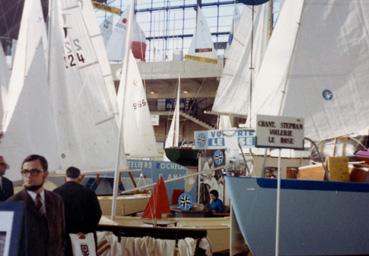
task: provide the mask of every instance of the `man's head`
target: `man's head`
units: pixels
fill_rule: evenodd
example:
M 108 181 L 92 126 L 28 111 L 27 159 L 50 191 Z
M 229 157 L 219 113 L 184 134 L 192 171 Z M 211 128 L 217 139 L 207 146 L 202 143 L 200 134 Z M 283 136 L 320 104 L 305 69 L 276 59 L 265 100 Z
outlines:
M 66 179 L 67 183 L 69 181 L 80 182 L 81 178 L 81 173 L 80 169 L 77 168 L 73 166 L 69 167 L 68 167 L 66 171 Z
M 0 155 L 0 176 L 3 176 L 4 175 L 7 168 L 9 168 L 9 166 L 6 162 L 3 156 Z
M 24 186 L 27 190 L 36 191 L 43 187 L 48 175 L 48 165 L 47 161 L 43 156 L 37 155 L 30 155 L 26 157 L 22 163 L 21 171 L 23 176 L 24 184 Z
M 219 194 L 217 190 L 211 190 L 210 193 L 210 195 L 213 200 L 218 198 L 219 196 Z

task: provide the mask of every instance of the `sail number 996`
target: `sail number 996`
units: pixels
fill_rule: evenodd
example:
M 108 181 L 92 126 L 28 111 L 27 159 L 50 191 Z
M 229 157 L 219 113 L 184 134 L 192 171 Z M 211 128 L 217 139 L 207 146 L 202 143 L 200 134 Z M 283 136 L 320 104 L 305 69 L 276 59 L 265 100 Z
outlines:
M 147 103 L 145 99 L 141 99 L 143 100 L 140 100 L 136 102 L 135 101 L 132 105 L 134 110 L 136 110 L 143 107 L 147 106 Z

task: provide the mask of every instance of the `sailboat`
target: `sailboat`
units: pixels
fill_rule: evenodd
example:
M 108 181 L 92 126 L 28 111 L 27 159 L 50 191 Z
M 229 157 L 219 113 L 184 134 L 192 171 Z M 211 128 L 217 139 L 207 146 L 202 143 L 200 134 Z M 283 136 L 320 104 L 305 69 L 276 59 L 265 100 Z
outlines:
M 146 206 L 143 215 L 144 218 L 154 219 L 152 220 L 159 219 L 164 218 L 164 217 L 169 215 L 170 212 L 169 201 L 166 188 L 163 177 L 160 177 L 156 185 L 155 185 L 153 193 L 149 201 Z
M 165 150 L 166 156 L 172 161 L 185 166 L 197 166 L 198 162 L 197 157 L 199 150 L 193 149 L 191 145 L 179 145 L 179 128 L 180 106 L 180 76 L 178 82 L 178 86 L 176 104 L 170 128 L 165 143 Z M 197 61 L 212 64 L 217 64 L 217 57 L 207 20 L 203 14 L 201 8 L 197 5 L 197 19 L 195 31 L 187 54 L 185 56 L 185 61 Z
M 16 58 L 9 89 L 10 104 L 7 108 L 5 123 L 5 134 L 0 146 L 7 160 L 15 171 L 9 172 L 10 179 L 20 180 L 20 173 L 16 171 L 19 164 L 26 155 L 33 153 L 44 154 L 50 162 L 50 172 L 64 172 L 65 168 L 71 165 L 77 165 L 85 172 L 92 172 L 113 171 L 115 159 L 114 155 L 118 133 L 118 104 L 111 73 L 102 39 L 94 15 L 90 1 L 85 1 L 82 6 L 79 1 L 57 1 L 51 7 L 49 43 L 40 42 L 46 32 L 46 28 L 42 16 L 40 1 L 27 1 L 24 10 Z M 41 126 L 28 123 L 32 121 L 26 110 L 35 108 L 33 117 Z M 38 48 L 48 46 L 47 50 L 40 53 Z M 35 100 L 44 103 L 36 108 Z M 32 93 L 28 92 L 28 88 L 32 88 Z M 137 119 L 135 123 L 140 123 L 141 119 Z M 152 150 L 153 146 L 147 147 Z M 24 137 L 19 135 L 23 133 Z
M 185 56 L 185 60 L 196 61 L 212 64 L 217 64 L 217 57 L 210 31 L 207 21 L 205 17 L 202 12 L 201 8 L 198 5 L 197 10 L 197 21 L 195 30 L 188 52 Z
M 65 68 L 61 67 L 53 69 L 56 71 L 55 77 L 60 76 L 55 82 L 65 81 L 64 86 L 54 87 L 54 99 L 58 104 L 55 114 L 59 119 L 59 128 L 63 128 L 62 123 L 66 122 L 71 123 L 70 130 L 60 130 L 59 135 L 63 142 L 58 145 L 64 165 L 69 161 L 79 162 L 83 167 L 83 172 L 112 172 L 118 158 L 125 159 L 126 155 L 133 157 L 152 157 L 157 154 L 154 134 L 152 126 L 149 122 L 149 112 L 142 83 L 136 62 L 130 58 L 127 72 L 123 72 L 118 95 L 116 95 L 112 76 L 105 49 L 90 1 L 85 2 L 79 7 L 77 1 L 73 3 L 69 1 L 62 10 L 66 29 L 65 40 L 68 62 L 59 65 L 70 65 Z M 148 199 L 149 195 L 133 197 L 122 196 L 118 198 L 102 197 L 101 201 L 124 205 L 125 213 L 135 212 L 140 210 Z M 125 120 L 123 132 L 119 129 L 119 120 L 123 116 Z M 117 144 L 125 150 L 116 155 Z M 128 170 L 127 165 L 122 164 L 119 170 Z M 73 58 L 76 62 L 77 66 L 70 66 Z M 81 154 L 79 159 L 71 159 L 79 154 Z M 67 84 L 75 84 L 75 87 L 68 87 Z M 65 73 L 56 72 L 62 68 Z M 58 52 L 51 55 L 56 58 Z M 70 104 L 63 105 L 66 100 Z M 60 96 L 65 96 L 64 101 Z M 117 139 L 122 136 L 122 140 Z
M 255 120 L 257 114 L 292 116 L 304 118 L 305 126 L 305 136 L 317 141 L 347 134 L 360 134 L 368 128 L 368 73 L 369 63 L 365 60 L 369 57 L 367 36 L 369 1 L 305 0 L 285 0 L 256 81 L 252 102 L 251 120 Z M 369 198 L 369 184 L 365 183 L 295 180 L 282 179 L 280 192 L 279 237 L 279 254 L 285 255 L 369 255 L 369 244 L 365 239 L 369 221 L 367 202 Z M 254 255 L 274 255 L 275 250 L 276 214 L 276 180 L 246 177 L 226 177 L 226 183 L 232 202 L 232 206 L 243 236 Z
M 176 102 L 172 120 L 167 136 L 164 147 L 165 151 L 165 156 L 170 160 L 181 165 L 186 166 L 196 166 L 198 163 L 197 158 L 198 150 L 192 149 L 192 146 L 184 145 L 179 145 L 179 136 L 180 114 L 180 101 L 181 79 L 179 75 L 178 80 L 178 84 Z

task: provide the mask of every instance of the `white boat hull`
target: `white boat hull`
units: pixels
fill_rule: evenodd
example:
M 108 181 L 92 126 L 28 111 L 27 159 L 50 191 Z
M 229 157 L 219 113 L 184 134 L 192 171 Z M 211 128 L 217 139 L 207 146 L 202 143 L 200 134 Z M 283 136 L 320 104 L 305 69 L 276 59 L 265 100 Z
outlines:
M 369 228 L 369 184 L 296 180 L 282 180 L 280 212 L 279 255 L 369 255 L 369 242 L 367 235 Z M 234 212 L 245 240 L 254 255 L 274 255 L 275 251 L 276 195 L 276 187 L 277 181 L 273 179 L 241 177 L 226 177 L 226 186 L 228 190 Z

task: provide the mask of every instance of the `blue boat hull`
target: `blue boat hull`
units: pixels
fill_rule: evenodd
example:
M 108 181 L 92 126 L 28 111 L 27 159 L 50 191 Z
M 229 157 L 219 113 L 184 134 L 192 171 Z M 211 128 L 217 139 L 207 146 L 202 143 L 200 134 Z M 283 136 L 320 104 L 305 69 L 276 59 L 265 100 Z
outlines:
M 363 183 L 350 183 L 292 180 L 282 180 L 280 212 L 280 232 L 279 255 L 369 255 L 369 184 Z M 276 187 L 277 183 L 275 179 L 240 177 L 226 177 L 226 185 L 234 212 L 244 237 L 254 255 L 260 256 L 274 255 L 275 249 Z

